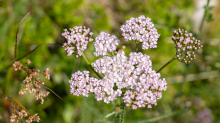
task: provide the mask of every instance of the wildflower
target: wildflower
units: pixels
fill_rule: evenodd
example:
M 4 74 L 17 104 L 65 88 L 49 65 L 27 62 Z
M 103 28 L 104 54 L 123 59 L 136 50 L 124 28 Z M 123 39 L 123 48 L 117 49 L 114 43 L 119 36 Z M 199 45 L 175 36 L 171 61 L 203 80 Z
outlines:
M 44 86 L 44 82 L 42 81 L 38 78 L 35 76 L 40 76 L 38 75 L 43 74 L 45 78 L 50 79 L 50 75 L 48 73 L 49 69 L 48 67 L 45 71 L 41 72 L 39 71 L 41 70 L 35 69 L 29 69 L 28 67 L 24 66 L 19 62 L 21 61 L 18 61 L 13 64 L 13 66 L 15 71 L 18 70 L 24 70 L 27 75 L 23 82 L 24 82 L 25 86 L 24 89 L 20 90 L 19 93 L 19 94 L 24 95 L 22 94 L 26 94 L 26 91 L 30 93 L 34 93 L 36 98 L 36 100 L 40 100 L 40 103 L 43 104 L 44 100 L 43 98 L 49 95 L 49 92 L 47 91 L 42 90 L 41 87 L 42 86 Z M 27 63 L 31 63 L 31 62 L 28 58 Z M 33 79 L 33 83 L 32 81 Z
M 13 65 L 15 71 L 20 70 L 21 70 L 21 69 L 23 65 L 19 62 L 21 61 L 16 61 Z
M 120 41 L 115 35 L 110 36 L 110 34 L 103 32 L 101 32 L 95 39 L 95 43 L 94 41 L 93 45 L 95 48 L 94 56 L 95 54 L 95 56 L 104 55 L 102 56 L 107 55 L 108 50 L 110 52 L 114 52 L 112 51 L 116 50 L 117 45 L 119 45 Z
M 15 122 L 15 118 L 18 116 L 13 113 L 12 114 L 10 117 L 10 122 L 13 123 Z
M 40 121 L 39 115 L 38 117 L 37 114 L 31 115 L 26 111 L 23 109 L 19 109 L 18 104 L 14 102 L 14 101 L 9 98 L 8 101 L 9 99 L 9 104 L 12 106 L 13 110 L 13 112 L 11 116 L 10 117 L 10 122 L 12 123 L 19 122 L 23 122 L 30 123 L 35 121 L 38 122 Z M 27 120 L 24 120 L 25 119 Z
M 49 81 L 50 79 L 50 74 L 48 73 L 49 69 L 48 67 L 47 69 L 43 71 L 43 73 L 44 77 L 48 79 Z
M 172 39 L 174 42 L 176 46 L 176 56 L 178 60 L 187 64 L 196 59 L 195 56 L 195 52 L 193 51 L 195 51 L 203 47 L 204 46 L 200 44 L 200 40 L 198 40 L 194 38 L 192 33 L 189 33 L 188 35 L 187 31 L 184 31 L 184 29 L 178 29 L 178 31 L 175 30 L 173 33 Z
M 212 123 L 213 121 L 213 117 L 210 109 L 208 108 L 203 109 L 205 110 L 199 111 L 196 115 L 196 116 L 194 120 L 195 123 Z
M 117 97 L 123 96 L 122 100 L 123 99 L 127 106 L 131 106 L 134 110 L 139 107 L 145 107 L 146 104 L 150 109 L 152 105 L 157 105 L 157 99 L 161 99 L 162 95 L 161 91 L 167 88 L 165 79 L 160 79 L 160 74 L 155 72 L 152 68 L 152 63 L 148 56 L 141 53 L 131 53 L 129 58 L 125 55 L 124 51 L 120 51 L 114 57 L 105 56 L 96 60 L 95 62 L 91 64 L 94 68 L 97 73 L 104 74 L 103 79 L 97 79 L 89 76 L 89 71 L 84 71 L 82 72 L 78 71 L 72 75 L 70 82 L 71 93 L 78 96 L 81 95 L 88 96 L 88 93 L 95 93 L 97 101 L 104 100 L 105 103 L 108 103 L 117 99 Z M 124 95 L 122 95 L 122 89 L 126 89 Z
M 27 93 L 23 90 L 25 89 L 23 89 L 19 91 L 20 96 L 21 95 L 25 94 Z
M 28 123 L 30 123 L 34 121 L 39 122 L 40 120 L 39 116 L 36 115 L 38 114 L 34 114 L 34 115 L 27 117 L 29 118 L 25 121 Z
M 28 58 L 27 63 L 29 66 L 31 63 L 31 62 Z
M 77 51 L 76 56 L 77 57 L 82 55 L 82 52 L 80 51 L 84 51 L 87 47 L 87 44 L 92 41 L 94 40 L 90 37 L 94 34 L 90 31 L 89 27 L 87 30 L 85 26 L 84 27 L 80 26 L 75 26 L 74 28 L 70 28 L 70 32 L 67 31 L 67 29 L 64 29 L 64 33 L 63 31 L 62 36 L 63 36 L 67 39 L 67 43 L 65 43 L 63 44 L 64 50 L 66 50 L 68 54 L 68 56 L 72 55 L 73 53 Z
M 135 18 L 131 17 L 130 20 L 127 20 L 125 25 L 122 25 L 121 28 L 120 28 L 123 33 L 122 34 L 124 37 L 126 41 L 131 40 L 137 40 L 141 42 L 143 42 L 142 45 L 142 49 L 155 48 L 157 47 L 157 41 L 160 36 L 158 33 L 156 28 L 154 28 L 154 25 L 151 21 L 150 23 L 151 19 L 148 17 L 146 19 L 144 15 L 141 16 L 137 18 Z

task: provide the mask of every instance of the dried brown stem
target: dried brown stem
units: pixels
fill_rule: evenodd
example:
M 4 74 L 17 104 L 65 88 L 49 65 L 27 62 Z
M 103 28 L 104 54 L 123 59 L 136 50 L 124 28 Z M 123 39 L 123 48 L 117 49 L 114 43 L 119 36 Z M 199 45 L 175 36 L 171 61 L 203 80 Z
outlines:
M 44 85 L 42 85 L 54 94 L 59 98 L 62 100 L 64 100 L 60 97 L 53 91 L 49 88 Z

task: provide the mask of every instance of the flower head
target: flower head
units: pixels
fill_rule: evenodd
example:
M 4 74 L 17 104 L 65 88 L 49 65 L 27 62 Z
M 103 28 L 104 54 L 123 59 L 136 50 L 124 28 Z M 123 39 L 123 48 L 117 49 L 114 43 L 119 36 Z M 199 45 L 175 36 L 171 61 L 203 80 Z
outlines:
M 84 71 L 83 73 L 79 71 L 73 74 L 70 82 L 71 89 L 71 93 L 78 96 L 81 95 L 88 96 L 88 93 L 95 93 L 97 101 L 103 100 L 108 103 L 117 99 L 117 97 L 123 96 L 123 99 L 127 106 L 131 107 L 135 109 L 139 107 L 144 107 L 147 105 L 148 108 L 151 108 L 151 105 L 157 105 L 157 99 L 161 99 L 162 95 L 161 91 L 166 90 L 167 87 L 165 79 L 160 79 L 160 74 L 153 70 L 152 69 L 152 63 L 148 56 L 141 53 L 131 53 L 129 58 L 125 55 L 124 51 L 120 51 L 114 57 L 105 56 L 96 60 L 95 62 L 91 64 L 94 67 L 95 71 L 101 74 L 104 74 L 104 77 L 101 79 L 97 79 L 89 76 L 88 71 Z M 122 94 L 123 89 L 127 90 Z
M 195 123 L 212 123 L 213 121 L 213 116 L 211 110 L 208 108 L 206 108 L 201 111 L 197 112 L 196 116 L 194 120 Z
M 200 40 L 198 40 L 191 36 L 194 34 L 190 33 L 188 35 L 187 31 L 184 31 L 184 29 L 178 29 L 178 31 L 175 30 L 173 33 L 172 39 L 174 42 L 176 46 L 176 55 L 178 60 L 187 64 L 196 59 L 195 56 L 195 55 L 194 51 L 199 49 L 204 46 L 200 44 Z
M 67 40 L 67 42 L 63 44 L 64 49 L 67 51 L 69 57 L 71 55 L 75 52 L 77 52 L 76 55 L 76 57 L 83 55 L 82 54 L 81 50 L 82 51 L 83 51 L 87 48 L 87 44 L 92 41 L 94 40 L 90 37 L 94 34 L 90 31 L 89 27 L 87 30 L 85 26 L 84 27 L 80 26 L 75 26 L 74 28 L 70 28 L 70 32 L 67 31 L 67 29 L 64 29 L 64 33 L 63 31 L 62 36 L 64 36 Z
M 19 91 L 19 94 L 23 95 L 24 93 L 25 95 L 27 90 L 30 93 L 35 93 L 36 100 L 40 100 L 40 102 L 42 105 L 44 101 L 44 97 L 48 96 L 50 92 L 42 90 L 41 87 L 44 86 L 44 82 L 42 81 L 38 78 L 36 77 L 39 76 L 41 74 L 43 74 L 45 78 L 50 79 L 50 75 L 48 73 L 49 69 L 48 67 L 45 71 L 41 72 L 39 71 L 41 70 L 35 69 L 30 69 L 22 64 L 21 65 L 20 61 L 16 61 L 13 65 L 15 71 L 20 70 L 24 70 L 27 75 L 23 82 L 24 82 L 25 85 L 23 89 Z M 32 63 L 31 62 L 28 58 L 27 63 L 29 65 L 28 63 Z
M 116 50 L 117 45 L 119 45 L 120 41 L 115 35 L 110 36 L 110 34 L 103 32 L 101 32 L 95 39 L 95 41 L 93 45 L 95 48 L 94 56 L 95 54 L 95 56 L 104 55 L 102 56 L 107 55 L 108 50 L 110 52 L 114 52 L 112 51 Z
M 30 123 L 35 121 L 38 122 L 40 121 L 40 117 L 38 116 L 37 115 L 37 114 L 32 115 L 27 112 L 27 110 L 24 110 L 23 106 L 22 109 L 18 108 L 22 105 L 18 105 L 18 102 L 16 102 L 10 98 L 8 98 L 6 99 L 10 102 L 9 103 L 13 109 L 13 112 L 11 116 L 10 117 L 10 121 L 11 123 L 20 122 L 18 123 L 23 122 Z
M 154 24 L 151 22 L 150 22 L 151 20 L 148 16 L 146 19 L 144 15 L 141 16 L 137 18 L 133 18 L 133 17 L 126 21 L 126 24 L 121 26 L 121 31 L 123 32 L 122 37 L 123 35 L 126 41 L 131 40 L 137 40 L 141 42 L 143 42 L 142 47 L 142 49 L 155 48 L 157 47 L 157 41 L 160 36 L 158 33 L 156 28 L 154 28 Z

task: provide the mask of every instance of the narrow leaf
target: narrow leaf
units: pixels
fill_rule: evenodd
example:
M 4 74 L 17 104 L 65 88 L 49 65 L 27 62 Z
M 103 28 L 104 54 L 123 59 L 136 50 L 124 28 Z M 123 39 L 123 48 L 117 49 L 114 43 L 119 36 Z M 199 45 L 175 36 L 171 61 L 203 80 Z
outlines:
M 14 59 L 16 59 L 17 51 L 17 36 L 19 28 L 20 23 L 26 18 L 29 13 L 30 15 L 30 11 L 20 22 L 18 25 L 16 33 L 16 38 L 15 42 L 14 55 Z

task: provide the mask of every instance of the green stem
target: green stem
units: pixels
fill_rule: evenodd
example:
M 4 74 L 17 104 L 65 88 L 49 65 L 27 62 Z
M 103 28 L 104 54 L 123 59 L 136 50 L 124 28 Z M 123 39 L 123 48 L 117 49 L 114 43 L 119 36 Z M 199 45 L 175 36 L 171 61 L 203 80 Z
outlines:
M 108 114 L 104 117 L 106 119 L 110 117 L 116 113 L 114 110 L 113 112 L 112 112 Z
M 160 68 L 157 72 L 157 73 L 161 71 L 163 69 L 173 61 L 177 58 L 176 57 L 175 55 L 173 58 Z
M 206 16 L 208 11 L 209 1 L 211 0 L 207 0 L 207 6 L 206 4 L 204 15 L 199 29 L 199 33 L 201 33 L 204 22 Z
M 121 105 L 120 103 L 120 108 L 121 110 L 119 116 L 119 123 L 122 123 L 123 122 L 124 112 L 124 105 L 125 107 L 124 102 L 122 98 L 123 97 L 120 97 Z
M 84 59 L 89 67 L 89 69 L 90 67 L 92 71 L 101 79 L 102 79 L 102 76 L 93 69 L 95 68 L 93 68 L 88 60 L 82 51 L 81 50 L 82 54 L 82 55 Z
M 81 50 L 82 54 L 82 55 L 87 64 L 91 65 L 90 64 L 90 63 L 82 51 Z
M 135 40 L 136 45 L 135 50 L 136 53 L 138 49 L 138 47 L 143 43 L 139 42 L 138 45 L 136 41 Z

